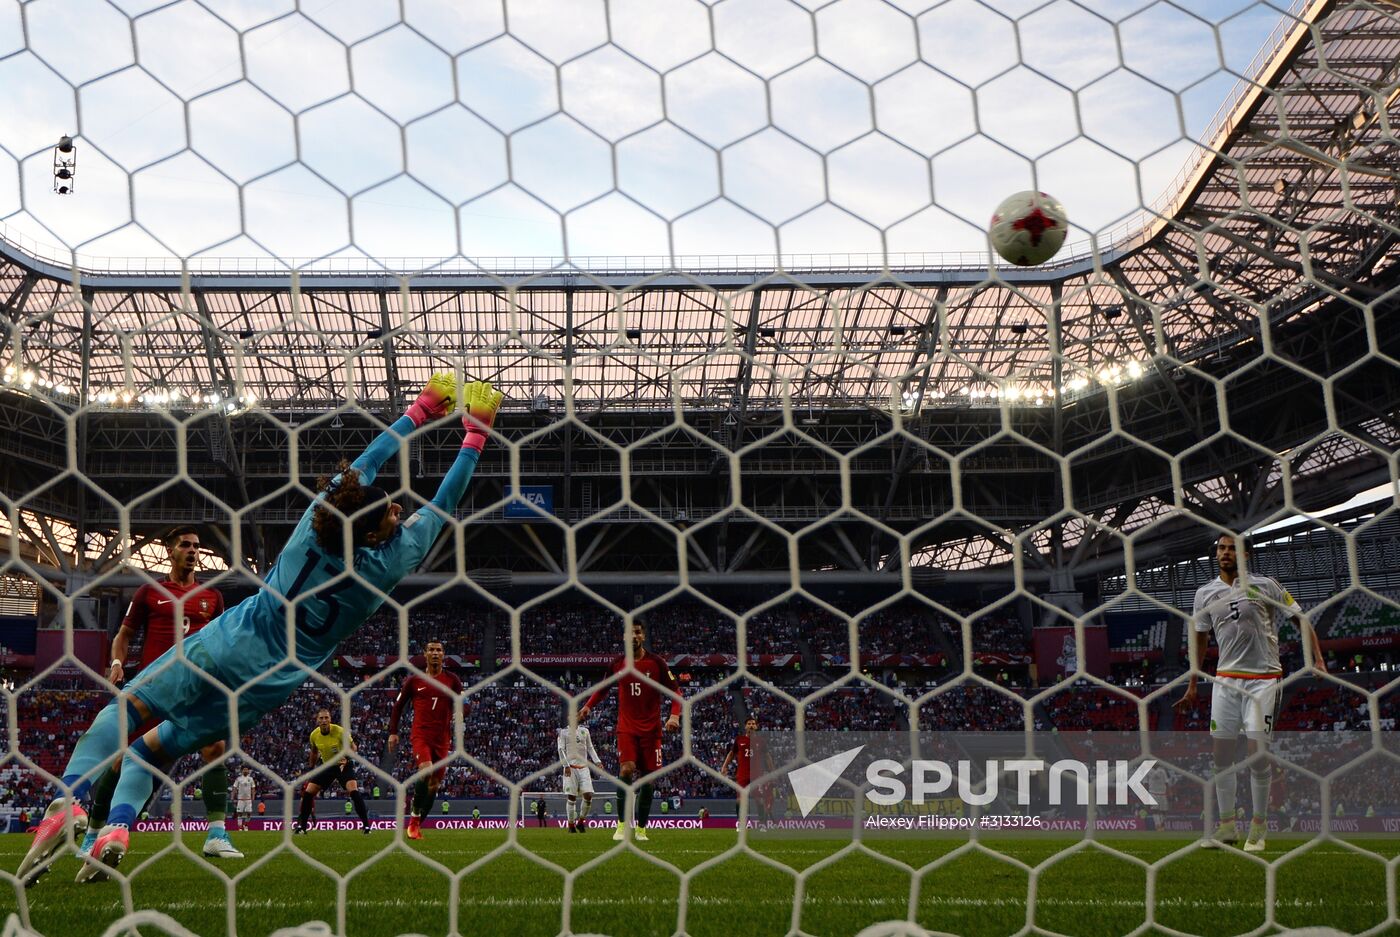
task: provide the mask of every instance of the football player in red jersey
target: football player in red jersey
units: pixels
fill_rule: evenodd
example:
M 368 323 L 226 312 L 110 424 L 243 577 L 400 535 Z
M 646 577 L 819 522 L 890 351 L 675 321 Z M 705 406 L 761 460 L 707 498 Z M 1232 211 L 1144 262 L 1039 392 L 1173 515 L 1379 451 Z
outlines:
M 719 769 L 721 774 L 726 774 L 732 760 L 735 764 L 735 782 L 741 788 L 748 788 L 752 780 L 752 756 L 754 740 L 753 735 L 759 731 L 759 724 L 756 717 L 750 716 L 745 721 L 744 732 L 736 737 L 726 753 Z M 761 819 L 768 821 L 772 803 L 772 790 L 765 789 L 760 793 L 758 801 Z M 771 771 L 773 767 L 771 754 L 765 753 L 764 759 L 766 769 Z M 743 795 L 736 793 L 736 800 Z
M 610 673 L 624 673 L 617 685 L 619 705 L 616 735 L 620 778 L 629 784 L 636 775 L 639 760 L 646 773 L 657 771 L 662 767 L 661 732 L 679 730 L 682 707 L 679 699 L 672 699 L 669 717 L 663 728 L 660 719 L 661 694 L 657 684 L 679 697 L 680 689 L 665 660 L 644 648 L 645 630 L 643 624 L 633 621 L 629 634 L 633 652 L 633 661 L 629 667 L 626 655 L 619 656 L 611 665 Z M 654 794 L 652 783 L 638 786 L 636 810 L 637 840 L 647 841 L 646 827 Z M 626 838 L 626 787 L 619 787 L 617 793 L 617 828 L 612 838 L 620 841 Z M 604 686 L 593 694 L 579 713 L 580 722 L 585 721 L 609 689 Z
M 446 758 L 452 750 L 453 717 L 464 686 L 458 677 L 444 669 L 445 649 L 442 641 L 432 640 L 425 645 L 426 678 L 413 673 L 406 677 L 393 705 L 389 723 L 387 744 L 390 754 L 396 751 L 399 743 L 398 729 L 405 706 L 412 703 L 414 709 L 411 737 L 413 754 L 420 773 Z M 442 764 L 416 782 L 406 836 L 410 839 L 421 840 L 421 820 L 428 816 L 447 767 Z
M 751 780 L 752 744 L 751 735 L 758 730 L 757 718 L 750 716 L 745 723 L 745 732 L 737 736 L 727 752 L 719 770 L 721 774 L 725 774 L 732 760 L 736 766 L 735 779 L 738 786 L 747 787 Z
M 183 525 L 168 531 L 163 538 L 171 568 L 169 576 L 155 585 L 143 584 L 135 593 L 122 624 L 113 641 L 108 680 L 120 686 L 126 678 L 127 655 L 133 636 L 143 634 L 139 669 L 145 668 L 176 644 L 177 619 L 181 636 L 196 633 L 225 610 L 224 598 L 217 589 L 202 585 L 196 580 L 201 544 L 197 528 Z M 228 838 L 225 825 L 229 785 L 226 765 L 222 763 L 211 766 L 199 783 L 210 829 L 202 852 L 206 857 L 234 859 L 243 857 Z M 107 817 L 118 778 L 118 761 L 92 787 L 92 807 L 81 855 L 87 855 Z M 100 864 L 85 862 L 78 874 L 78 882 L 99 881 L 106 876 Z M 200 750 L 204 764 L 216 762 L 225 752 L 225 743 L 221 741 Z M 131 738 L 139 737 L 149 726 L 131 726 Z

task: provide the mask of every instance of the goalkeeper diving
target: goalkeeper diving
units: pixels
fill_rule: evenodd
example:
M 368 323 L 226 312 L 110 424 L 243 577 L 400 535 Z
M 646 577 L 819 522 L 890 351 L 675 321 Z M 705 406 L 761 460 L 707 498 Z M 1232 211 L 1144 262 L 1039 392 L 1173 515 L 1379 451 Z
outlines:
M 108 819 L 84 861 L 115 868 L 128 850 L 131 825 L 153 789 L 153 770 L 165 771 L 180 757 L 219 739 L 244 735 L 265 715 L 278 707 L 333 655 L 335 648 L 381 606 L 395 586 L 421 563 L 465 493 L 490 434 L 503 394 L 482 381 L 467 385 L 463 394 L 465 435 L 459 452 L 430 503 L 403 520 L 401 505 L 373 482 L 382 465 L 416 429 L 453 413 L 458 398 L 455 375 L 435 374 L 405 414 L 375 438 L 360 456 L 320 483 L 320 492 L 299 521 L 259 591 L 183 640 L 184 661 L 177 656 L 178 645 L 153 662 L 125 692 L 102 710 L 79 741 L 62 775 L 63 792 L 50 804 L 17 875 L 28 886 L 43 875 L 70 833 L 82 835 L 87 819 L 79 803 L 92 781 L 121 750 L 126 729 L 151 719 L 159 723 L 127 747 Z M 235 701 L 231 691 L 244 688 Z

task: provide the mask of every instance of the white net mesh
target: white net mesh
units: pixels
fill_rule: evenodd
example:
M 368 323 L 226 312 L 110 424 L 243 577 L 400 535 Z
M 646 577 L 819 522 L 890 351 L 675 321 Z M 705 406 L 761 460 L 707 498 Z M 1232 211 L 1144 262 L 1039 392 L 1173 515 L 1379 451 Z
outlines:
M 387 601 L 255 724 L 228 728 L 224 753 L 190 753 L 159 773 L 153 821 L 137 830 L 113 885 L 70 886 L 72 831 L 43 883 L 27 890 L 15 872 L 30 838 L 5 836 L 0 912 L 33 933 L 267 933 L 319 919 L 344 933 L 854 933 L 883 922 L 957 933 L 1262 932 L 1317 924 L 1376 934 L 1399 927 L 1386 775 L 1394 770 L 1400 613 L 1396 311 L 1400 17 L 1392 3 L 769 0 L 502 3 L 35 0 L 0 7 L 0 295 L 3 299 L 0 635 L 5 720 L 0 821 L 37 825 L 88 726 L 114 697 L 107 650 L 139 585 L 192 614 L 165 586 L 168 529 L 193 524 L 202 540 L 201 579 L 233 604 L 258 592 L 325 476 L 394 421 L 435 371 L 494 383 L 508 398 L 466 496 Z M 1207 543 L 1223 532 L 1256 536 L 1251 566 L 1286 583 L 1320 636 L 1330 675 L 1319 675 L 1307 633 L 1284 621 L 1281 730 L 1365 733 L 1335 773 L 1299 767 L 1279 783 L 1280 848 L 1205 860 L 1193 847 L 1214 808 L 1204 762 L 1183 773 L 1176 839 L 1150 845 L 1083 832 L 1010 843 L 978 832 L 949 841 L 756 837 L 792 805 L 740 794 L 724 758 L 750 715 L 764 731 L 1204 730 L 1210 701 L 1172 710 L 1187 680 L 1193 594 L 1218 571 Z M 663 736 L 660 770 L 621 782 L 609 664 L 636 621 L 680 681 L 682 730 Z M 556 733 L 598 688 L 594 820 L 614 821 L 614 788 L 653 783 L 652 843 L 562 834 Z M 394 698 L 435 638 L 464 685 L 447 753 L 389 746 Z M 987 218 L 1004 195 L 1045 189 L 1069 207 L 1071 241 L 1046 267 L 1008 268 L 988 253 Z M 317 833 L 293 838 L 301 784 L 344 785 L 308 766 L 307 736 L 322 707 L 355 734 L 351 766 L 376 822 L 364 841 L 351 800 L 319 799 Z M 413 429 L 388 457 L 380 483 L 411 513 L 426 505 L 455 459 L 461 435 L 448 419 Z M 256 830 L 233 834 L 246 859 L 208 857 L 193 790 L 219 766 L 250 769 Z M 373 578 L 357 567 L 270 625 L 292 648 L 249 684 L 197 656 L 196 685 L 241 710 L 296 652 L 298 627 Z M 421 847 L 403 829 L 425 760 L 445 770 Z M 556 828 L 521 826 L 538 794 Z M 159 670 L 189 674 L 182 638 Z M 730 830 L 690 830 L 700 807 Z

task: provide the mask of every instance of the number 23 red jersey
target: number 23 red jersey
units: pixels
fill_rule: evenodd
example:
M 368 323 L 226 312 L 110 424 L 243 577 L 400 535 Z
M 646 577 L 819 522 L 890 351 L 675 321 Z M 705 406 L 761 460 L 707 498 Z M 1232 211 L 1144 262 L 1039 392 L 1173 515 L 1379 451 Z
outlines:
M 736 766 L 736 783 L 742 786 L 747 786 L 751 780 L 752 746 L 748 734 L 741 734 L 736 737 L 733 744 Z

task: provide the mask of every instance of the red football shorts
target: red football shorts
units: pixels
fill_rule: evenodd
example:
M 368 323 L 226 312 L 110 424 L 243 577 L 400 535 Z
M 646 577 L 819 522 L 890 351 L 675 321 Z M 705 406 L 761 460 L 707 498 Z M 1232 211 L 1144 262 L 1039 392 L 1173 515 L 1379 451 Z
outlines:
M 635 762 L 642 773 L 648 773 L 659 770 L 662 765 L 662 750 L 660 731 L 643 734 L 625 733 L 619 732 L 617 736 L 618 763 Z
M 435 763 L 447 758 L 452 750 L 452 746 L 449 739 L 430 739 L 413 735 L 411 741 L 415 764 L 420 767 L 427 763 Z M 447 766 L 444 762 L 432 771 L 432 778 L 439 782 L 444 778 Z

